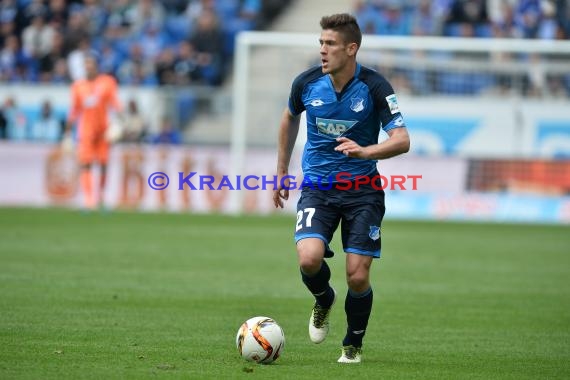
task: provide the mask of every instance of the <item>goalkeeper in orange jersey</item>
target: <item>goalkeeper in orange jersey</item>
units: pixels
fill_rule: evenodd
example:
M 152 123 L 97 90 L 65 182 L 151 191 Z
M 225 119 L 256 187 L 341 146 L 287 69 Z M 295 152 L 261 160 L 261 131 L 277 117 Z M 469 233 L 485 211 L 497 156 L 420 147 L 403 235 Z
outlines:
M 117 82 L 111 75 L 99 73 L 97 59 L 93 54 L 85 57 L 86 79 L 78 79 L 72 84 L 71 91 L 72 98 L 70 111 L 67 120 L 66 133 L 68 137 L 74 124 L 77 128 L 77 151 L 80 168 L 80 182 L 84 197 L 84 207 L 88 210 L 103 206 L 104 192 L 106 182 L 110 143 L 107 137 L 109 126 L 109 111 L 113 110 L 119 113 L 122 109 L 117 93 Z M 100 164 L 100 171 L 98 193 L 94 192 L 92 167 L 96 163 Z

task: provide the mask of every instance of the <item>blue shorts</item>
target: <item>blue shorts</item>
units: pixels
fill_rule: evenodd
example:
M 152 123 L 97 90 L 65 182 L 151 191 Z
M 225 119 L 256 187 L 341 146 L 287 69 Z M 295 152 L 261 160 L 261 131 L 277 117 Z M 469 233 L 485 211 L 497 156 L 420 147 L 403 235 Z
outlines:
M 357 190 L 354 185 L 348 190 L 339 189 L 334 186 L 330 189 L 324 191 L 318 188 L 307 187 L 303 188 L 297 206 L 297 215 L 295 237 L 296 242 L 305 238 L 318 238 L 324 241 L 327 249 L 325 257 L 332 257 L 332 252 L 328 247 L 337 228 L 341 223 L 341 235 L 344 252 L 371 256 L 376 258 L 380 257 L 381 249 L 381 240 L 380 231 L 381 223 L 385 213 L 384 193 L 380 178 L 377 179 L 375 188 L 369 184 L 360 186 Z

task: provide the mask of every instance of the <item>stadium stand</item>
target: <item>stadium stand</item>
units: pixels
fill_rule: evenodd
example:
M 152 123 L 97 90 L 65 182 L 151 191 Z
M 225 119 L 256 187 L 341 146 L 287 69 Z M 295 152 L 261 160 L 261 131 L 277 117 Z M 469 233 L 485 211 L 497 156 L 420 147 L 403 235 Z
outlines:
M 257 30 L 266 28 L 280 11 L 289 4 L 290 0 L 162 0 L 66 0 L 0 0 L 0 83 L 13 85 L 26 84 L 68 85 L 74 80 L 84 77 L 83 56 L 94 51 L 98 55 L 101 70 L 114 76 L 120 85 L 151 87 L 217 88 L 223 84 L 231 68 L 235 37 L 241 30 Z M 0 113 L 6 125 L 1 136 L 21 140 L 31 138 L 33 134 L 25 132 L 39 115 L 40 105 L 35 109 L 19 109 L 16 101 L 11 97 L 0 100 Z M 174 115 L 178 127 L 185 124 L 195 113 L 199 99 L 190 90 L 176 92 L 174 103 L 179 114 Z M 64 110 L 55 110 L 59 118 L 63 118 Z M 25 121 L 16 124 L 16 119 Z M 21 128 L 26 123 L 28 128 Z
M 201 99 L 192 92 L 198 88 L 223 89 L 231 72 L 236 34 L 245 30 L 279 29 L 276 18 L 295 9 L 295 30 L 300 31 L 304 25 L 314 25 L 314 17 L 320 16 L 323 8 L 316 3 L 287 0 L 139 0 L 0 0 L 0 82 L 9 84 L 32 83 L 65 85 L 84 75 L 82 58 L 87 52 L 97 51 L 103 71 L 115 76 L 120 84 L 133 86 L 185 88 L 174 95 L 177 112 L 175 119 L 178 127 L 183 127 L 194 116 Z M 568 39 L 570 35 L 570 7 L 565 0 L 358 0 L 353 3 L 353 11 L 366 33 L 385 35 L 402 35 L 492 38 Z M 416 70 L 379 67 L 414 94 L 427 95 L 434 93 L 453 94 L 477 94 L 505 85 L 505 79 L 486 75 L 471 75 L 433 70 Z M 12 129 L 13 101 L 1 99 L 8 138 Z M 570 96 L 570 75 L 547 79 L 566 96 Z M 345 9 L 346 2 L 330 1 L 326 10 Z M 439 61 L 474 58 L 440 55 L 428 59 Z M 533 57 L 518 57 L 523 61 Z M 527 92 L 533 92 L 529 84 Z
M 231 65 L 235 35 L 241 31 L 267 28 L 271 22 L 291 1 L 285 0 L 197 0 L 189 1 L 124 0 L 108 1 L 86 0 L 1 0 L 0 5 L 1 47 L 0 76 L 2 82 L 67 82 L 80 76 L 78 50 L 93 49 L 100 53 L 104 70 L 118 78 L 120 83 L 147 85 L 205 84 L 216 86 L 222 83 Z M 565 1 L 513 0 L 404 0 L 358 0 L 354 6 L 354 12 L 367 33 L 386 35 L 428 35 L 555 39 L 570 36 L 569 8 Z
M 233 41 L 238 31 L 264 28 L 288 1 L 234 0 L 213 1 L 208 0 L 181 1 L 131 0 L 104 1 L 90 0 L 77 1 L 55 0 L 1 0 L 0 5 L 0 21 L 1 25 L 0 46 L 1 51 L 0 78 L 3 82 L 18 82 L 67 83 L 81 76 L 81 52 L 87 49 L 95 50 L 100 54 L 103 67 L 106 72 L 115 76 L 123 84 L 152 85 L 202 84 L 215 86 L 221 84 L 230 66 L 233 52 Z

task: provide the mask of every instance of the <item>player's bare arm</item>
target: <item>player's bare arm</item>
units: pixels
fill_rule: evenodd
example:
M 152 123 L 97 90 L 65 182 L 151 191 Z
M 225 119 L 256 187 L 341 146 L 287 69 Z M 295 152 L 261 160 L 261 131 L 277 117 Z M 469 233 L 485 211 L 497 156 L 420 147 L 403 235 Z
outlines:
M 280 125 L 278 140 L 278 155 L 277 170 L 278 182 L 276 190 L 274 190 L 273 197 L 274 204 L 276 208 L 283 208 L 284 205 L 283 200 L 287 200 L 289 196 L 289 189 L 282 187 L 282 178 L 288 175 L 288 169 L 292 153 L 299 129 L 300 116 L 293 116 L 290 112 L 288 108 L 286 108 L 283 113 Z M 284 184 L 288 186 L 288 181 Z
M 352 140 L 345 137 L 341 137 L 336 140 L 340 143 L 335 149 L 337 151 L 350 157 L 372 160 L 386 159 L 392 157 L 408 152 L 410 147 L 410 138 L 406 128 L 394 128 L 387 132 L 389 138 L 380 143 L 363 147 Z

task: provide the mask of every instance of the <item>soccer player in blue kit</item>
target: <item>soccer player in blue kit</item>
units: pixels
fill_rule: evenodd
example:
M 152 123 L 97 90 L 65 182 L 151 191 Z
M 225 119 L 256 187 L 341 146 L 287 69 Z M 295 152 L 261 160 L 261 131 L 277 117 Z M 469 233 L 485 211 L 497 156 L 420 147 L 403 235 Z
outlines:
M 297 207 L 295 238 L 302 281 L 316 299 L 309 321 L 309 335 L 312 342 L 321 343 L 328 335 L 330 311 L 338 295 L 329 283 L 332 272 L 324 259 L 334 255 L 328 245 L 340 223 L 343 248 L 346 254 L 346 276 L 348 287 L 345 303 L 347 330 L 342 343 L 342 353 L 338 363 L 360 363 L 362 353 L 362 344 L 372 307 L 373 294 L 368 274 L 374 257 L 379 259 L 381 248 L 380 227 L 385 212 L 384 193 L 376 165 L 377 161 L 405 153 L 409 150 L 410 140 L 392 87 L 382 75 L 357 63 L 356 56 L 361 43 L 362 35 L 355 18 L 348 14 L 337 14 L 321 18 L 320 53 L 321 65 L 301 73 L 293 82 L 288 105 L 283 114 L 280 126 L 277 169 L 278 185 L 273 195 L 274 206 L 282 208 L 289 195 L 288 169 L 299 126 L 300 114 L 306 110 L 307 137 L 302 160 L 304 186 Z M 388 139 L 378 143 L 380 127 L 387 133 Z

